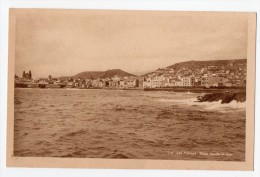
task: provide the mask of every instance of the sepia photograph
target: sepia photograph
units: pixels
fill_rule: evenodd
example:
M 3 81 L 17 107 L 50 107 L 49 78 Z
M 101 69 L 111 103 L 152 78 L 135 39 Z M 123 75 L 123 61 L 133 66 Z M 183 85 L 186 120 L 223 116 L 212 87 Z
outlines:
M 125 160 L 116 163 L 133 163 L 138 160 L 146 160 L 152 163 L 182 163 L 187 162 L 203 164 L 200 168 L 207 169 L 211 162 L 216 162 L 215 169 L 234 169 L 239 170 L 252 169 L 253 165 L 254 112 L 255 52 L 255 18 L 255 13 L 207 12 L 136 11 L 94 10 L 21 9 L 11 9 L 9 39 L 9 108 L 8 141 L 11 163 L 20 166 L 15 160 L 28 158 L 41 159 L 47 158 L 49 163 L 53 159 L 73 159 L 88 160 Z M 172 164 L 164 168 L 174 168 Z M 188 165 L 182 168 L 193 168 Z

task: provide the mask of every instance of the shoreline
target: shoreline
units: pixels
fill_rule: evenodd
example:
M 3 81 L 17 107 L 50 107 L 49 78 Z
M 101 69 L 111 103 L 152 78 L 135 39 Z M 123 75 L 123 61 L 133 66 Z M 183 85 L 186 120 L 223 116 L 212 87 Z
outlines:
M 195 102 L 216 102 L 221 101 L 221 104 L 227 104 L 233 102 L 231 101 L 236 101 L 237 103 L 239 102 L 241 103 L 246 102 L 246 93 L 209 93 L 211 94 L 206 94 L 203 96 L 199 96 L 197 97 L 197 101 Z
M 185 87 L 185 88 L 181 87 L 175 88 L 151 88 L 147 89 L 141 88 L 65 88 L 67 87 L 62 88 L 52 87 L 43 88 L 37 87 L 16 87 L 14 88 L 21 89 L 39 89 L 43 90 L 48 89 L 48 90 L 52 89 L 57 90 L 61 89 L 72 90 L 133 90 L 138 91 L 138 90 L 147 92 L 156 91 L 180 92 L 185 93 L 200 93 L 205 95 L 196 97 L 197 100 L 193 102 L 216 102 L 221 101 L 221 104 L 227 104 L 233 101 L 240 102 L 245 102 L 246 100 L 246 92 L 245 88 L 197 88 L 193 88 L 189 87 L 189 88 Z
M 246 89 L 244 88 L 213 88 L 195 87 L 180 87 L 162 88 L 108 88 L 110 87 L 104 88 L 99 87 L 87 88 L 69 87 L 47 87 L 43 88 L 39 87 L 16 87 L 14 88 L 31 89 L 53 89 L 57 90 L 62 89 L 70 89 L 89 90 L 130 90 L 140 90 L 148 92 L 159 91 L 177 92 L 181 92 L 200 93 L 246 93 Z
M 244 88 L 238 88 L 240 87 L 234 88 L 228 88 L 230 87 L 222 88 L 214 88 L 196 87 L 173 87 L 169 88 L 145 88 L 144 91 L 161 91 L 178 92 L 183 92 L 200 93 L 246 93 L 246 89 Z

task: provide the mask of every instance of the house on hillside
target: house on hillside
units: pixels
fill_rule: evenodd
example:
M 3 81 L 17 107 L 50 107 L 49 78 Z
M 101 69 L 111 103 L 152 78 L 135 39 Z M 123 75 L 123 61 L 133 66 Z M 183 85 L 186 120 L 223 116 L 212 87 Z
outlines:
M 116 75 L 111 78 L 113 81 L 120 81 L 120 77 Z

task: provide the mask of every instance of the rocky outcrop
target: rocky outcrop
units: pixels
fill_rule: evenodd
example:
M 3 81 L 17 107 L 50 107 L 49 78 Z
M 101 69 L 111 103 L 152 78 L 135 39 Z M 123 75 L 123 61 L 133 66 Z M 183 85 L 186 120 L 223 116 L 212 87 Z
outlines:
M 200 102 L 211 102 L 220 101 L 221 99 L 221 103 L 224 104 L 229 103 L 235 100 L 235 101 L 240 102 L 245 102 L 246 100 L 246 93 L 210 93 L 212 94 L 207 94 L 203 96 L 198 96 L 197 98 L 199 103 Z

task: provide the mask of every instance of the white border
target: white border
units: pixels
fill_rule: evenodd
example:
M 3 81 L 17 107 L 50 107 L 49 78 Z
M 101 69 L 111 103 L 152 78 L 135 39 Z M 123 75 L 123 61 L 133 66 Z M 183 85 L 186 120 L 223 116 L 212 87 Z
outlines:
M 7 109 L 7 86 L 8 42 L 8 14 L 9 8 L 52 8 L 75 9 L 110 9 L 133 10 L 165 10 L 188 11 L 232 11 L 255 12 L 260 12 L 260 0 L 59 0 L 30 0 L 18 0 L 14 1 L 0 0 L 0 99 L 0 176 L 3 177 L 19 176 L 24 177 L 32 176 L 43 177 L 62 176 L 66 177 L 83 176 L 126 176 L 178 176 L 189 177 L 193 176 L 206 177 L 210 176 L 215 177 L 232 177 L 230 176 L 242 177 L 246 176 L 251 177 L 260 177 L 260 127 L 260 110 L 256 108 L 260 107 L 260 82 L 260 68 L 259 61 L 260 41 L 259 35 L 257 35 L 256 86 L 255 127 L 256 134 L 255 145 L 255 172 L 224 171 L 205 171 L 167 170 L 114 170 L 92 169 L 70 169 L 18 168 L 6 168 L 6 131 Z M 259 19 L 258 17 L 257 31 L 259 34 Z

